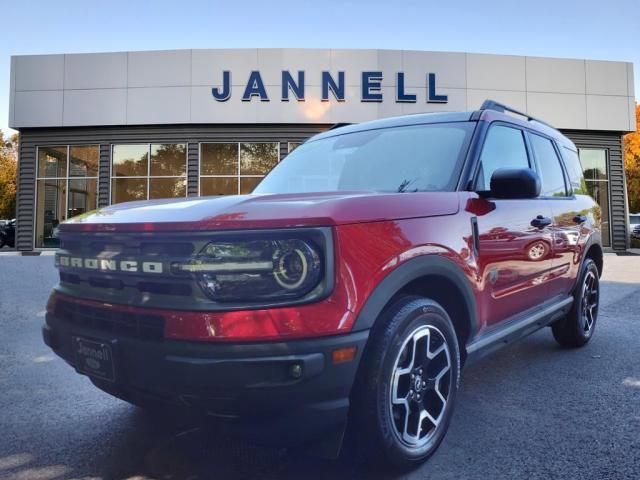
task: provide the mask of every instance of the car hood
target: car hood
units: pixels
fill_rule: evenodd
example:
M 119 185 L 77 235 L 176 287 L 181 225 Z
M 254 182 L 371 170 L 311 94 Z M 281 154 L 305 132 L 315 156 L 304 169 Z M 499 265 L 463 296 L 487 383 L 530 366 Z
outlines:
M 459 195 L 453 192 L 378 193 L 374 192 L 333 192 L 329 193 L 283 194 L 228 196 L 128 202 L 114 205 L 80 215 L 61 224 L 61 231 L 154 231 L 209 230 L 263 228 L 279 228 L 309 226 L 326 226 L 455 214 L 459 208 Z

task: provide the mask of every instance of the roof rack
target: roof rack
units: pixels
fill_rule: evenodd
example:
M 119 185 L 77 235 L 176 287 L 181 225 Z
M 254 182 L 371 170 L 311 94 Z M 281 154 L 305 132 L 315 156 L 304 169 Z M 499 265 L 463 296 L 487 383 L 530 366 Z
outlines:
M 510 112 L 523 117 L 530 121 L 534 121 L 553 128 L 553 127 L 546 122 L 530 115 L 526 113 L 520 111 L 498 102 L 489 99 L 484 101 L 479 110 L 491 110 L 503 113 Z

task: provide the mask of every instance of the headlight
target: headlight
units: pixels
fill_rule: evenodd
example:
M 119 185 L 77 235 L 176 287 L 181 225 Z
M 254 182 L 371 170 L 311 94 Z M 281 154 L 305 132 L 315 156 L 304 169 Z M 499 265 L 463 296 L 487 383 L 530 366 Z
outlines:
M 188 263 L 172 265 L 174 271 L 188 272 L 195 276 L 206 295 L 216 302 L 252 302 L 300 299 L 308 295 L 312 295 L 322 289 L 325 272 L 324 253 L 320 245 L 310 238 L 268 237 L 264 238 L 256 237 L 250 240 L 234 239 L 222 239 L 210 242 Z

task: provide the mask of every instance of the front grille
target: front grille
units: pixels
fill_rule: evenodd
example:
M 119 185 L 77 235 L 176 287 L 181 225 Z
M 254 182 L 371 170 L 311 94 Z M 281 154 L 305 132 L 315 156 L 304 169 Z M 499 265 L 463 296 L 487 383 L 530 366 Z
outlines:
M 61 283 L 77 285 L 85 283 L 94 288 L 119 290 L 129 287 L 134 288 L 143 293 L 151 293 L 161 295 L 188 296 L 192 295 L 192 290 L 189 284 L 182 282 L 166 283 L 168 282 L 134 281 L 130 281 L 126 283 L 122 280 L 105 277 L 95 276 L 89 276 L 86 279 L 82 276 L 61 271 L 59 277 Z
M 175 240 L 164 240 L 148 241 L 132 236 L 124 237 L 121 235 L 109 240 L 92 240 L 91 236 L 81 240 L 62 238 L 60 246 L 62 250 L 66 250 L 75 254 L 90 256 L 106 253 L 125 255 L 156 257 L 169 256 L 182 256 L 187 257 L 193 254 L 196 248 L 194 243 Z
M 201 249 L 207 239 L 190 242 L 183 239 L 184 235 L 170 234 L 113 234 L 61 232 L 59 255 L 65 257 L 96 262 L 100 259 L 115 261 L 117 266 L 123 261 L 135 261 L 137 266 L 131 271 L 124 271 L 112 266 L 110 271 L 98 269 L 95 263 L 90 268 L 83 264 L 58 265 L 60 282 L 70 291 L 78 292 L 77 296 L 83 297 L 88 291 L 93 292 L 100 298 L 102 291 L 119 291 L 125 303 L 137 304 L 139 295 L 143 294 L 150 305 L 164 303 L 167 296 L 188 297 L 193 294 L 193 281 L 190 275 L 172 272 L 171 265 L 175 262 L 181 263 L 189 261 L 193 254 Z M 141 266 L 145 262 L 158 263 L 162 264 L 162 273 L 151 273 L 143 271 Z
M 157 315 L 137 314 L 106 308 L 96 307 L 64 300 L 57 299 L 55 310 L 55 316 L 74 325 L 110 334 L 148 340 L 162 340 L 164 336 L 164 317 Z

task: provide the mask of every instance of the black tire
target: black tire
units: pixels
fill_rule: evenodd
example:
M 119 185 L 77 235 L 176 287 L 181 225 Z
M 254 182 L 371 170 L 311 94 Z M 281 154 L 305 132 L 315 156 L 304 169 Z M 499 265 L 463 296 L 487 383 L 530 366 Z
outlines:
M 4 247 L 5 243 L 5 239 L 4 235 L 0 235 L 0 249 Z
M 554 338 L 561 346 L 571 348 L 581 347 L 587 344 L 592 337 L 597 323 L 599 296 L 599 273 L 595 263 L 591 258 L 586 258 L 574 294 L 574 301 L 571 310 L 567 316 L 551 325 Z
M 402 469 L 414 468 L 428 459 L 437 449 L 446 434 L 452 415 L 460 378 L 460 355 L 456 334 L 449 316 L 442 306 L 430 299 L 414 296 L 402 297 L 383 312 L 373 328 L 352 396 L 352 417 L 348 437 L 355 445 L 358 460 L 367 464 L 383 462 Z M 418 375 L 418 362 L 409 362 L 414 352 L 418 352 L 418 358 L 425 358 Z M 420 421 L 422 408 L 439 421 L 436 426 L 428 417 Z M 405 441 L 403 433 L 418 439 L 414 445 Z M 427 355 L 436 353 L 440 349 L 440 353 L 427 362 Z M 446 369 L 443 361 L 448 361 L 449 371 L 442 374 Z M 397 405 L 398 401 L 407 401 L 406 405 Z M 408 368 L 412 373 L 399 373 Z M 422 387 L 416 387 L 422 378 Z M 397 398 L 392 401 L 394 390 Z

